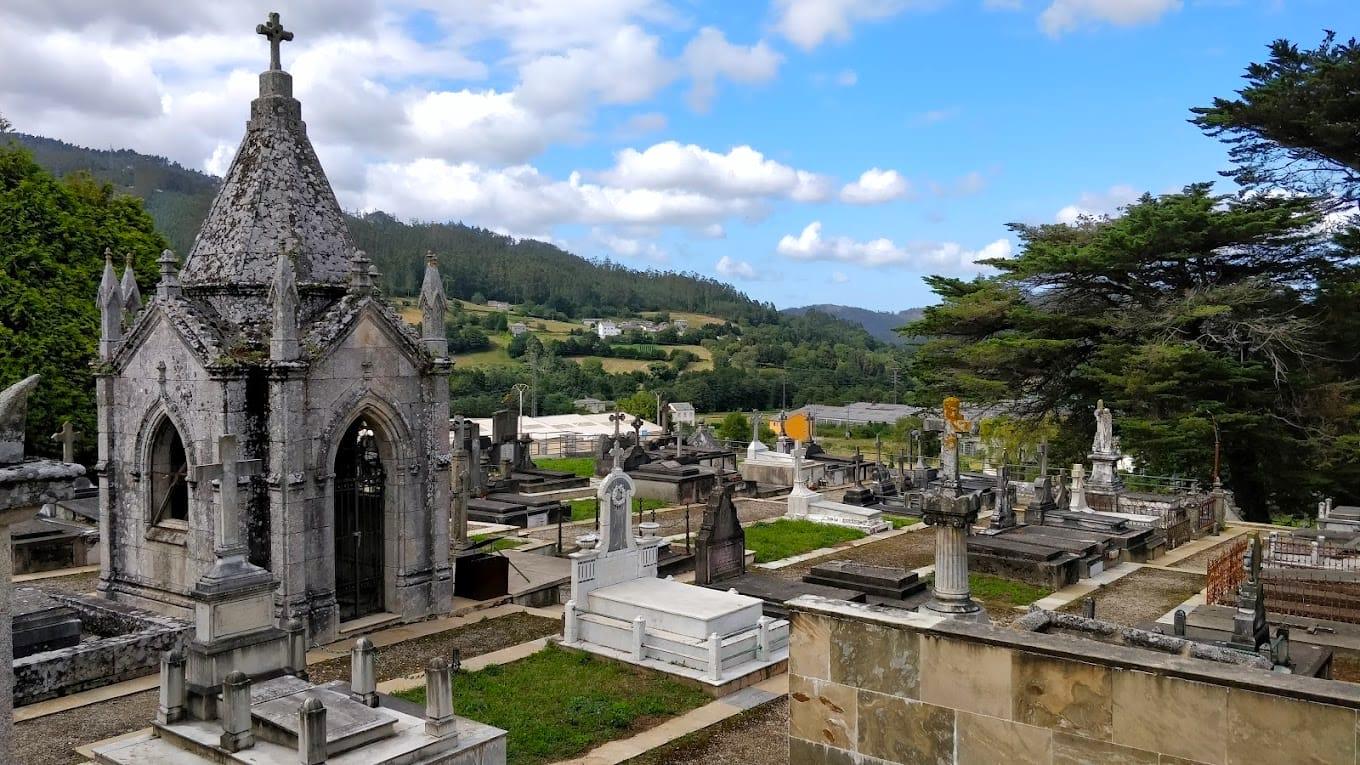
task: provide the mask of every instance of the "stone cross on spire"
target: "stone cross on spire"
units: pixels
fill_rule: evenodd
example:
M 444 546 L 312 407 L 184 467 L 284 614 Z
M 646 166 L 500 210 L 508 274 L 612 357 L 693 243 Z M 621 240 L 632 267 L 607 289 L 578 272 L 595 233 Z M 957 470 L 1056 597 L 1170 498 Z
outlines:
M 270 41 L 270 71 L 281 71 L 280 50 L 281 42 L 291 41 L 295 38 L 293 33 L 284 29 L 280 22 L 280 16 L 278 12 L 270 12 L 266 23 L 257 25 L 256 32 Z
M 77 438 L 81 433 L 75 430 L 71 421 L 68 420 L 63 423 L 61 430 L 51 436 L 53 441 L 61 443 L 63 448 L 63 462 L 71 463 L 74 462 L 74 445 Z

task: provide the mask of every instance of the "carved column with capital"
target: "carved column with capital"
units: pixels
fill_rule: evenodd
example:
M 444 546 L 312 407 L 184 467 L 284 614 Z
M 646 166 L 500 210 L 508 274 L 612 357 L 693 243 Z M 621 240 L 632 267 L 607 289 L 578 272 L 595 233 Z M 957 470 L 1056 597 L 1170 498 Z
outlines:
M 936 492 L 927 496 L 923 512 L 925 523 L 936 528 L 936 558 L 932 599 L 925 605 L 923 613 L 932 613 L 950 618 L 987 622 L 988 618 L 982 607 L 972 600 L 968 577 L 967 536 L 980 510 L 980 496 L 974 493 L 955 497 L 946 492 Z

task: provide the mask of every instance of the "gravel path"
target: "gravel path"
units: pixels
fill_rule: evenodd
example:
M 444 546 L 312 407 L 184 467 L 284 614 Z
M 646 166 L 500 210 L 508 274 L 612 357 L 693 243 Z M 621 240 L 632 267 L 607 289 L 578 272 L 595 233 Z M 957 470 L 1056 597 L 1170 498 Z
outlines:
M 1097 590 L 1092 596 L 1096 599 L 1096 618 L 1128 626 L 1138 626 L 1154 621 L 1205 587 L 1203 574 L 1185 573 L 1149 568 L 1143 568 Z M 1062 611 L 1080 613 L 1083 602 L 1079 599 L 1062 607 Z
M 73 765 L 86 761 L 73 751 L 76 747 L 147 727 L 155 713 L 159 692 L 151 690 L 18 723 L 14 728 L 19 765 Z M 377 649 L 377 677 L 381 681 L 412 674 L 421 670 L 428 659 L 435 655 L 450 656 L 454 647 L 460 648 L 465 659 L 559 632 L 562 624 L 557 620 L 520 613 L 484 620 L 440 633 Z M 314 683 L 349 678 L 349 660 L 347 656 L 313 665 L 308 669 Z
M 454 648 L 459 648 L 464 659 L 562 632 L 562 621 L 521 613 L 517 613 L 497 618 L 487 619 L 456 629 L 387 646 L 377 649 L 376 672 L 380 681 L 415 674 L 423 671 L 427 662 L 435 656 L 450 658 Z M 350 658 L 346 656 L 309 666 L 309 672 L 312 682 L 320 684 L 334 680 L 348 680 L 350 673 Z
M 755 570 L 788 579 L 798 580 L 814 566 L 829 560 L 838 559 L 851 560 L 866 564 L 899 567 L 911 569 L 933 564 L 935 548 L 933 530 L 924 529 L 839 551 L 832 555 L 816 560 L 805 561 L 771 571 Z
M 68 576 L 48 578 L 15 583 L 15 587 L 31 587 L 48 593 L 68 595 L 77 595 L 93 592 L 98 584 L 98 571 Z
M 626 765 L 788 765 L 787 729 L 788 725 L 788 697 L 782 697 L 749 710 L 700 731 L 690 734 L 628 761 Z

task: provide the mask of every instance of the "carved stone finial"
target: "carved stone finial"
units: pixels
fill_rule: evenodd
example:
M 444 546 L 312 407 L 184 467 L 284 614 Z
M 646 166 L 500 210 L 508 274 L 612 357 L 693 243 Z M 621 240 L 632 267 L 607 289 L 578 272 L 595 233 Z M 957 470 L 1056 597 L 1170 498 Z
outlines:
M 437 256 L 431 251 L 426 254 L 426 266 L 419 301 L 421 317 L 422 342 L 435 358 L 443 358 L 448 356 L 448 345 L 444 327 L 444 316 L 448 307 L 448 303 L 443 287 L 442 278 L 439 273 Z
M 166 298 L 179 295 L 181 286 L 179 279 L 178 266 L 178 260 L 172 250 L 165 248 L 157 261 L 161 278 L 157 288 L 157 294 L 161 297 Z
M 371 294 L 373 287 L 373 278 L 370 270 L 371 262 L 363 250 L 356 250 L 351 262 L 350 285 L 351 291 L 364 295 Z
M 0 392 L 0 465 L 16 464 L 23 461 L 28 396 L 42 376 L 35 374 L 20 381 Z
M 292 361 L 297 359 L 299 355 L 297 316 L 299 300 L 294 271 L 291 260 L 286 253 L 281 252 L 278 258 L 275 276 L 269 291 L 273 324 L 270 341 L 270 356 L 272 361 Z
M 278 12 L 270 12 L 266 23 L 257 25 L 256 33 L 266 37 L 270 44 L 270 71 L 277 71 L 282 70 L 280 56 L 280 46 L 282 42 L 294 40 L 294 33 L 284 29 L 280 22 L 280 16 Z
M 125 267 L 120 287 L 124 312 L 129 323 L 142 306 L 142 301 L 136 279 L 133 254 L 129 252 L 125 254 Z

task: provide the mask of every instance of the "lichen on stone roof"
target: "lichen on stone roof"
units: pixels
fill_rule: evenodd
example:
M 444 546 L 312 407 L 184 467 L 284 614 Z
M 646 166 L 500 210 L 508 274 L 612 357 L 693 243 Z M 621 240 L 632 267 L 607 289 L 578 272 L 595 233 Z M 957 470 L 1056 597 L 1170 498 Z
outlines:
M 266 71 L 260 75 L 260 96 L 252 102 L 246 133 L 179 276 L 185 287 L 228 284 L 267 287 L 273 276 L 280 251 L 293 256 L 298 283 L 344 284 L 355 248 L 334 192 L 308 138 L 299 102 L 292 97 L 292 77 L 285 71 Z

